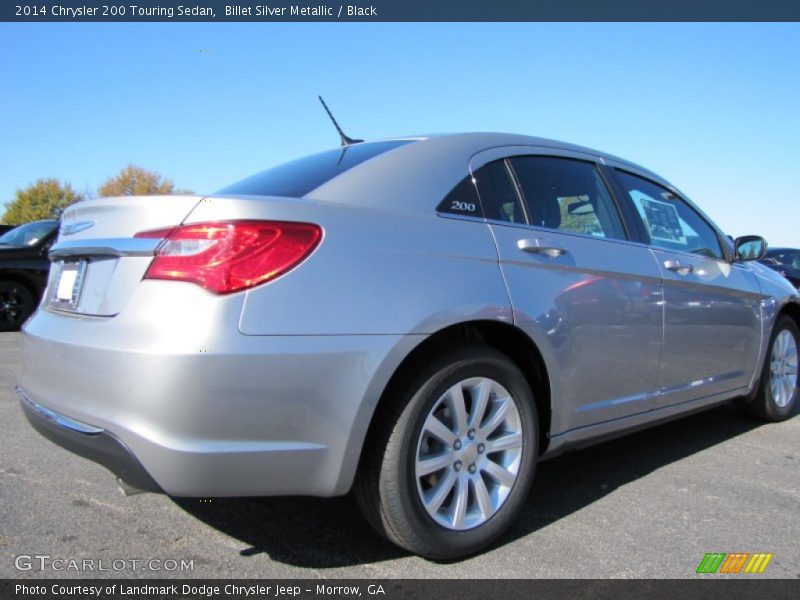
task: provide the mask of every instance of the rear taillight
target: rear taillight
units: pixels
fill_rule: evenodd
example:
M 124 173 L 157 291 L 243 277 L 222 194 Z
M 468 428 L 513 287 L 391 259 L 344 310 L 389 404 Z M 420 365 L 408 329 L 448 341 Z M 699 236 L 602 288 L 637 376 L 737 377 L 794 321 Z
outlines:
M 139 238 L 163 238 L 143 279 L 160 279 L 193 282 L 217 294 L 225 294 L 249 288 L 277 278 L 302 262 L 317 246 L 322 236 L 322 230 L 317 224 L 270 221 L 226 221 L 191 224 L 171 228 L 145 231 L 135 234 Z

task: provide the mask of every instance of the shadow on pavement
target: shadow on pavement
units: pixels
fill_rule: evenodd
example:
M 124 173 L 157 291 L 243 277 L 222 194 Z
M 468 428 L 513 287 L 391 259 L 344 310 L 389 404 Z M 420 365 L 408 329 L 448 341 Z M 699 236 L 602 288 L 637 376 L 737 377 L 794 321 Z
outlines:
M 532 533 L 587 506 L 618 488 L 665 466 L 756 428 L 761 423 L 740 416 L 732 406 L 725 406 L 543 462 L 538 466 L 531 496 L 514 525 L 495 545 L 502 545 Z M 257 498 L 200 500 L 172 498 L 178 505 L 193 516 L 227 535 L 239 540 L 246 546 L 239 554 L 244 557 L 265 553 L 273 560 L 296 566 L 311 568 L 331 568 L 371 563 L 409 555 L 377 535 L 361 516 L 354 499 L 347 497 L 330 499 L 300 498 Z

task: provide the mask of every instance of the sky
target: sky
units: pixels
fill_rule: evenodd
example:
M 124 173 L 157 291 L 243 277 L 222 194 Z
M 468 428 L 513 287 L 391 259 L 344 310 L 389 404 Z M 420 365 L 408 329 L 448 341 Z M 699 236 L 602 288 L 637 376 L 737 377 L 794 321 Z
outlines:
M 800 176 L 800 24 L 658 24 L 444 23 L 414 24 L 307 23 L 1 24 L 0 29 L 0 204 L 13 199 L 15 191 L 43 177 L 55 177 L 91 192 L 130 162 L 160 172 L 181 187 L 207 194 L 270 166 L 338 145 L 338 137 L 316 99 L 321 93 L 348 136 L 367 139 L 438 132 L 503 131 L 557 139 L 606 151 L 650 168 L 680 188 L 730 235 L 761 234 L 774 246 L 800 246 L 800 198 L 793 182 Z

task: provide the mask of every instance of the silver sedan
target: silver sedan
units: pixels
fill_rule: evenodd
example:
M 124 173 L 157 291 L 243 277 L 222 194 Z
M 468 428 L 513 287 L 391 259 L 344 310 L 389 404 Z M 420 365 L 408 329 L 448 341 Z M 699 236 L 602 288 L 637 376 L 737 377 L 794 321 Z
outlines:
M 24 411 L 35 428 L 57 443 L 107 466 L 126 486 L 178 496 L 341 495 L 353 489 L 367 519 L 383 535 L 412 552 L 435 558 L 454 558 L 481 550 L 506 528 L 525 502 L 538 460 L 611 436 L 732 400 L 752 415 L 772 422 L 788 418 L 797 406 L 800 297 L 786 280 L 757 262 L 768 249 L 760 236 L 730 239 L 676 188 L 653 173 L 625 160 L 570 144 L 517 135 L 462 134 L 355 143 L 272 168 L 208 196 L 130 197 L 82 201 L 65 211 L 43 304 L 24 327 L 18 390 Z

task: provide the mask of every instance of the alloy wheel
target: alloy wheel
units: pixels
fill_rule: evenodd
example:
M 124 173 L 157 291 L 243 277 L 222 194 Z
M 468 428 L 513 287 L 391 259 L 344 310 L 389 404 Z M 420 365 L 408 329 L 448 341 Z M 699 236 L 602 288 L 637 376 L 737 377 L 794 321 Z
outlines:
M 518 476 L 524 442 L 521 418 L 515 401 L 506 389 L 496 381 L 482 376 L 463 380 L 452 386 L 440 396 L 428 414 L 419 437 L 415 465 L 415 476 L 420 499 L 429 516 L 440 525 L 450 530 L 467 530 L 481 525 L 491 518 L 504 504 Z
M 770 385 L 773 398 L 776 405 L 781 408 L 788 406 L 796 392 L 798 377 L 798 352 L 797 343 L 791 332 L 784 329 L 776 337 L 773 343 L 770 370 Z
M 5 323 L 9 324 L 16 323 L 20 320 L 23 314 L 25 302 L 17 287 L 10 287 L 0 290 L 0 323 Z

